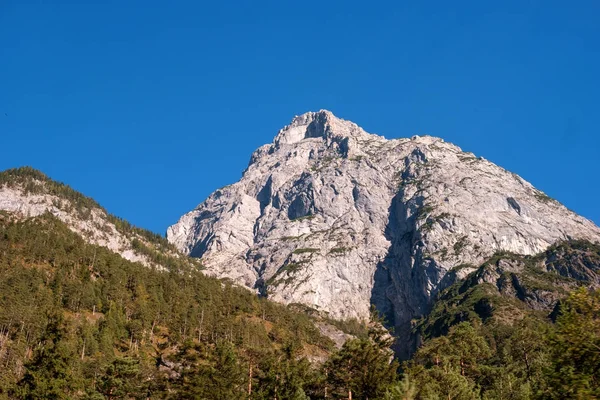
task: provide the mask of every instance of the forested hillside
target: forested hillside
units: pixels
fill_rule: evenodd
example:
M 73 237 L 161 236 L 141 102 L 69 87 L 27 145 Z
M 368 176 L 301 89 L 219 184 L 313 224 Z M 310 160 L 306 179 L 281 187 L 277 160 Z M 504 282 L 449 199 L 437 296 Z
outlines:
M 41 172 L 30 167 L 20 167 L 0 172 L 0 210 L 5 210 L 24 218 L 50 213 L 67 224 L 70 229 L 79 234 L 88 242 L 101 245 L 118 253 L 128 260 L 141 262 L 147 266 L 169 269 L 178 265 L 200 266 L 198 260 L 183 256 L 162 236 L 150 231 L 133 226 L 129 222 L 110 213 L 94 200 L 64 184 L 51 179 Z
M 321 335 L 309 317 L 284 306 L 259 298 L 250 292 L 219 280 L 205 277 L 196 269 L 173 268 L 167 272 L 154 270 L 126 260 L 104 248 L 88 244 L 51 215 L 20 221 L 3 212 L 0 218 L 0 359 L 2 366 L 0 391 L 4 397 L 62 398 L 104 395 L 109 398 L 182 396 L 188 392 L 202 396 L 201 389 L 221 394 L 214 398 L 233 398 L 249 392 L 249 377 L 256 381 L 255 389 L 267 390 L 268 385 L 258 383 L 269 378 L 284 359 L 301 374 L 310 372 L 306 358 L 325 359 L 333 348 L 332 342 Z M 273 382 L 272 387 L 288 384 Z
M 247 291 L 189 269 L 160 272 L 125 260 L 101 247 L 87 244 L 52 215 L 20 221 L 4 213 L 0 218 L 0 361 L 2 365 L 0 395 L 5 398 L 158 398 L 259 399 L 348 398 L 350 391 L 355 399 L 472 399 L 595 398 L 599 397 L 600 295 L 578 290 L 562 305 L 556 325 L 544 316 L 525 313 L 509 323 L 484 324 L 478 318 L 452 325 L 447 335 L 427 340 L 410 361 L 398 370 L 385 349 L 392 343 L 371 324 L 370 340 L 366 334 L 347 342 L 341 350 L 335 350 L 331 341 L 321 335 L 309 316 L 258 297 Z
M 163 239 L 111 216 L 121 229 L 134 237 L 133 246 L 153 261 L 151 266 L 128 260 L 105 247 L 93 244 L 52 213 L 31 217 L 0 210 L 0 399 L 310 399 L 512 399 L 600 399 L 600 293 L 592 290 L 599 287 L 600 246 L 584 241 L 563 242 L 536 256 L 525 257 L 507 253 L 498 254 L 438 294 L 428 315 L 413 322 L 414 334 L 421 338 L 420 346 L 407 362 L 393 361 L 393 343 L 407 338 L 389 336 L 378 322 L 335 321 L 305 306 L 276 304 L 230 282 L 204 276 L 199 263 L 176 253 Z M 36 175 L 34 170 L 13 170 L 12 175 L 0 174 L 1 183 L 39 193 L 49 190 L 83 212 L 99 205 L 65 186 Z

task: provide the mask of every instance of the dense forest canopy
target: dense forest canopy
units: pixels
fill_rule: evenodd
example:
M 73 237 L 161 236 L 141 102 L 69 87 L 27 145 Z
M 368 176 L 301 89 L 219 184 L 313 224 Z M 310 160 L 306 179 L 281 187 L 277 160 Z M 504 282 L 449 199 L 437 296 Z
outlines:
M 582 241 L 561 243 L 535 258 L 499 253 L 467 277 L 439 293 L 430 314 L 414 323 L 415 334 L 423 340 L 411 359 L 400 363 L 390 350 L 397 339 L 385 332 L 376 315 L 369 324 L 353 321 L 334 321 L 303 306 L 276 304 L 230 282 L 204 276 L 198 266 L 168 253 L 169 244 L 161 248 L 162 238 L 122 222 L 119 228 L 142 237 L 137 247 L 165 268 L 151 268 L 127 260 L 103 247 L 90 244 L 51 214 L 25 219 L 0 210 L 0 399 L 333 399 L 600 399 L 600 292 L 589 289 L 598 284 L 600 246 Z M 0 173 L 0 185 L 27 187 L 31 193 L 51 193 L 68 199 L 78 210 L 98 206 L 94 201 L 30 169 L 19 169 Z M 351 335 L 340 348 L 319 329 L 324 325 L 333 325 Z

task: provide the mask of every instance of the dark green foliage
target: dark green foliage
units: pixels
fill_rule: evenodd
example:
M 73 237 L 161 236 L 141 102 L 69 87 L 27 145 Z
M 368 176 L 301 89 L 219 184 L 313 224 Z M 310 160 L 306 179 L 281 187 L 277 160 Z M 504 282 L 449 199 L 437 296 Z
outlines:
M 487 329 L 483 326 L 477 326 L 464 322 L 452 327 L 447 336 L 442 336 L 428 341 L 417 351 L 412 360 L 405 364 L 405 375 L 416 385 L 417 399 L 441 398 L 472 399 L 532 399 L 535 391 L 544 386 L 542 372 L 545 365 L 545 346 L 541 336 L 545 324 L 532 321 L 525 321 L 517 327 L 504 327 L 498 326 L 493 329 Z M 537 330 L 531 330 L 534 325 Z
M 511 317 L 522 315 L 525 306 L 516 300 L 499 295 L 497 288 L 487 283 L 471 285 L 466 281 L 453 285 L 441 294 L 427 317 L 417 323 L 417 330 L 426 338 L 446 335 L 451 327 L 462 322 L 487 322 L 495 314 L 501 310 L 509 310 Z M 499 312 L 499 318 L 505 315 Z
M 256 375 L 255 388 L 253 398 L 258 399 L 271 399 L 275 398 L 301 400 L 309 399 L 307 392 L 311 394 L 318 394 L 317 384 L 319 379 L 318 372 L 306 359 L 298 359 L 297 347 L 292 344 L 289 344 L 284 347 L 282 354 L 272 354 L 268 357 L 265 357 L 261 363 L 256 366 Z
M 74 190 L 67 185 L 52 180 L 41 172 L 30 167 L 26 166 L 20 168 L 10 169 L 0 172 L 0 186 L 8 185 L 10 187 L 15 187 L 19 186 L 23 188 L 25 194 L 47 194 L 56 196 L 69 202 L 76 212 L 82 217 L 89 216 L 89 211 L 95 208 L 102 209 L 100 205 L 94 200 Z
M 417 330 L 425 337 L 445 335 L 451 326 L 464 321 L 473 321 L 491 325 L 499 323 L 510 324 L 521 319 L 526 315 L 546 316 L 559 298 L 564 298 L 569 292 L 587 284 L 600 282 L 600 246 L 586 241 L 568 241 L 550 247 L 547 251 L 536 256 L 523 256 L 505 252 L 498 252 L 463 280 L 457 282 L 438 294 L 427 317 L 417 322 Z M 459 265 L 451 271 L 455 272 L 464 267 L 474 267 L 467 265 Z
M 429 205 L 425 205 L 423 206 L 417 210 L 416 217 L 417 220 L 420 220 L 425 218 L 434 211 L 434 207 Z
M 554 202 L 558 202 L 556 200 L 544 193 L 540 191 L 538 191 L 535 193 L 535 197 L 540 201 L 544 203 Z
M 429 316 L 416 325 L 426 340 L 411 360 L 404 365 L 402 380 L 396 378 L 397 365 L 390 356 L 391 338 L 374 323 L 368 329 L 361 321 L 328 321 L 358 336 L 333 352 L 330 341 L 322 337 L 314 325 L 307 307 L 277 305 L 222 281 L 205 277 L 193 266 L 183 263 L 163 273 L 132 263 L 103 248 L 87 244 L 52 215 L 17 222 L 5 213 L 0 215 L 0 335 L 0 398 L 42 398 L 129 399 L 163 398 L 246 399 L 345 399 L 351 392 L 354 399 L 563 399 L 590 399 L 599 398 L 600 332 L 600 295 L 579 290 L 563 303 L 555 327 L 544 315 L 528 309 L 519 299 L 504 295 L 498 287 L 478 280 L 505 259 L 526 262 L 521 272 L 536 282 L 544 278 L 560 284 L 573 280 L 558 271 L 574 271 L 573 260 L 586 259 L 586 279 L 595 280 L 595 245 L 581 244 L 554 248 L 552 263 L 542 264 L 540 259 L 522 260 L 515 255 L 501 254 L 441 294 Z M 307 356 L 324 360 L 322 365 L 309 363 Z M 546 265 L 546 272 L 535 265 Z
M 498 253 L 463 280 L 441 292 L 428 315 L 414 325 L 424 342 L 411 359 L 403 365 L 401 381 L 396 378 L 397 365 L 389 349 L 392 342 L 378 324 L 328 320 L 306 306 L 274 304 L 226 281 L 205 277 L 196 264 L 174 255 L 172 247 L 160 236 L 134 227 L 116 217 L 108 216 L 120 231 L 133 236 L 134 249 L 164 268 L 161 272 L 128 261 L 102 247 L 90 245 L 52 215 L 18 221 L 10 213 L 0 212 L 0 399 L 137 399 L 158 398 L 243 399 L 348 399 L 423 399 L 599 399 L 600 391 L 600 293 L 577 290 L 560 305 L 556 325 L 547 317 L 556 300 L 581 285 L 599 285 L 600 245 L 582 241 L 562 242 L 537 257 L 523 257 L 507 253 Z M 83 219 L 99 205 L 88 198 L 28 167 L 0 173 L 0 185 L 19 186 L 29 193 L 50 193 L 67 202 Z M 337 351 L 313 324 L 316 317 L 356 336 Z M 277 273 L 290 280 L 303 264 L 290 262 Z M 310 254 L 314 249 L 297 249 L 296 254 Z M 459 240 L 454 250 L 458 253 L 464 247 Z M 423 217 L 433 211 L 424 207 Z
M 598 282 L 600 262 L 600 246 L 584 241 L 570 241 L 553 246 L 539 256 L 525 257 L 508 253 L 498 253 L 463 280 L 456 283 L 439 294 L 429 314 L 416 323 L 415 329 L 426 341 L 404 368 L 405 377 L 416 386 L 415 399 L 444 398 L 483 399 L 589 399 L 600 398 L 600 350 L 600 295 L 583 289 L 574 292 L 561 306 L 556 325 L 552 324 L 549 316 L 556 299 L 564 297 L 567 292 L 586 284 Z
M 460 238 L 453 246 L 454 253 L 457 255 L 459 255 L 467 244 L 467 238 L 468 237 L 464 236 Z
M 289 283 L 294 280 L 293 275 L 303 267 L 303 262 L 293 262 L 284 265 L 271 277 L 266 282 L 267 286 L 276 286 L 283 282 L 285 284 Z M 287 276 L 285 279 L 281 277 L 285 272 Z
M 386 394 L 387 390 L 396 380 L 397 363 L 392 360 L 392 355 L 389 351 L 390 341 L 386 339 L 381 329 L 371 330 L 369 338 L 355 339 L 347 341 L 343 346 L 341 350 L 333 354 L 323 368 L 326 379 L 326 386 L 330 393 L 337 398 L 379 399 Z
M 434 226 L 442 221 L 451 217 L 451 214 L 447 213 L 442 213 L 436 216 L 427 216 L 425 223 L 420 227 L 423 232 L 427 232 L 433 229 Z
M 319 249 L 313 248 L 298 248 L 293 251 L 293 254 L 303 254 L 308 253 L 310 254 L 319 251 Z
M 564 278 L 565 282 L 573 279 L 590 284 L 596 284 L 600 283 L 600 244 L 597 243 L 593 244 L 587 241 L 581 240 L 564 242 L 552 247 L 537 258 L 545 258 L 545 268 L 549 272 Z
M 556 325 L 556 329 L 549 338 L 552 363 L 550 370 L 549 388 L 545 393 L 545 398 L 552 399 L 600 399 L 600 291 L 590 293 L 584 289 L 572 293 L 562 306 Z
M 416 398 L 417 390 L 416 386 L 407 374 L 405 374 L 402 380 L 396 382 L 389 387 L 386 392 L 383 398 L 385 400 L 413 400 Z
M 479 335 L 473 326 L 468 323 L 464 322 L 451 328 L 450 333 L 446 336 L 442 336 L 431 340 L 418 351 L 413 358 L 413 363 L 433 367 L 441 368 L 445 370 L 454 370 L 459 372 L 463 376 L 477 377 L 481 375 L 481 362 L 491 356 L 491 352 L 487 343 L 483 337 Z
M 316 217 L 314 216 L 316 215 L 311 214 L 299 217 L 290 220 L 293 222 L 305 220 L 310 220 Z
M 228 399 L 243 399 L 247 397 L 246 387 L 247 383 L 245 372 L 232 345 L 227 342 L 219 342 L 213 352 L 197 347 L 193 349 L 188 347 L 184 348 L 183 361 L 185 366 L 177 384 L 173 398 Z
M 343 392 L 347 386 L 360 398 L 383 396 L 394 379 L 397 365 L 391 362 L 390 343 L 383 339 L 382 331 L 371 330 L 371 338 L 364 336 L 348 343 L 321 367 L 308 361 L 306 356 L 326 360 L 333 349 L 330 340 L 322 337 L 309 316 L 258 297 L 248 291 L 205 276 L 192 267 L 168 272 L 159 272 L 125 260 L 104 248 L 87 244 L 52 215 L 19 221 L 4 215 L 0 220 L 0 330 L 3 339 L 0 343 L 0 363 L 5 367 L 0 374 L 0 398 L 40 398 L 131 399 L 140 398 L 273 399 L 317 399 Z M 359 321 L 347 321 L 348 328 L 359 333 L 366 329 Z
M 73 388 L 71 373 L 73 350 L 69 343 L 64 340 L 66 334 L 62 317 L 59 313 L 50 317 L 39 343 L 32 360 L 25 365 L 26 371 L 15 392 L 21 397 L 27 399 L 67 399 Z
M 550 321 L 532 317 L 526 317 L 512 325 L 497 324 L 492 326 L 464 322 L 451 327 L 447 335 L 428 340 L 404 366 L 405 377 L 415 385 L 414 399 L 447 398 L 470 399 L 509 399 L 513 400 L 542 399 L 600 399 L 600 292 L 592 292 L 582 289 L 573 293 L 562 303 L 559 318 L 554 326 Z
M 146 382 L 140 371 L 140 363 L 137 359 L 126 357 L 121 358 L 116 358 L 113 362 L 109 364 L 105 371 L 96 381 L 96 392 L 93 394 L 101 394 L 103 398 L 110 399 L 135 398 L 144 399 L 148 397 L 148 382 Z
M 473 326 L 467 323 L 461 323 L 451 329 L 448 335 L 433 339 L 420 348 L 407 368 L 407 374 L 417 381 L 420 395 L 424 398 L 431 398 L 437 395 L 443 398 L 472 399 L 478 398 L 478 391 L 475 383 L 483 376 L 484 363 L 491 355 L 491 351 L 485 339 L 477 333 Z
M 365 323 L 361 321 L 356 319 L 338 320 L 328 318 L 324 318 L 327 322 L 341 330 L 341 331 L 351 335 L 359 338 L 363 338 L 368 336 L 368 328 Z
M 175 251 L 174 246 L 167 241 L 164 237 L 153 232 L 133 226 L 127 221 L 108 213 L 104 208 L 93 199 L 84 195 L 65 184 L 51 179 L 41 172 L 29 166 L 19 168 L 11 169 L 0 172 L 0 187 L 7 185 L 9 187 L 21 187 L 25 194 L 46 194 L 56 196 L 61 199 L 55 206 L 70 212 L 74 212 L 81 218 L 85 220 L 89 219 L 91 211 L 96 209 L 106 214 L 108 221 L 114 224 L 118 231 L 124 234 L 132 235 L 133 234 L 137 235 L 151 243 L 160 250 L 168 250 Z
M 223 379 L 233 379 L 235 368 L 245 372 L 245 350 L 258 349 L 260 354 L 279 354 L 283 345 L 293 340 L 300 349 L 303 356 L 328 354 L 332 346 L 331 340 L 323 337 L 308 316 L 256 296 L 251 292 L 216 279 L 206 277 L 195 268 L 183 264 L 169 272 L 160 272 L 126 260 L 104 248 L 88 244 L 54 216 L 46 216 L 20 221 L 0 216 L 0 365 L 0 398 L 11 392 L 27 398 L 44 398 L 42 392 L 53 398 L 99 397 L 134 398 L 147 395 L 158 399 L 178 391 L 179 384 L 174 375 L 186 376 L 180 350 L 186 342 L 199 361 L 197 367 L 207 364 L 196 385 L 230 386 Z M 244 372 L 241 379 L 245 390 L 248 375 Z
M 332 248 L 329 252 L 330 255 L 337 255 L 346 253 L 352 250 L 352 248 L 346 247 L 338 247 L 336 248 Z

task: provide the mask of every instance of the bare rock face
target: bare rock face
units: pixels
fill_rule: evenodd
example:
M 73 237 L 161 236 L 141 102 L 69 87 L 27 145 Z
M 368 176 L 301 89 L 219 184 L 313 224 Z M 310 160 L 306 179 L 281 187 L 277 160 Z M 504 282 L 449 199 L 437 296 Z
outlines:
M 541 252 L 557 241 L 572 239 L 600 240 L 600 229 L 591 222 L 571 212 L 518 176 L 440 139 L 429 136 L 390 140 L 366 132 L 354 123 L 337 118 L 328 110 L 299 115 L 276 135 L 274 142 L 256 149 L 241 181 L 216 191 L 167 230 L 167 239 L 184 252 L 202 259 L 208 273 L 233 280 L 283 303 L 301 303 L 329 313 L 334 318 L 368 318 L 371 303 L 375 305 L 402 334 L 410 327 L 410 320 L 427 312 L 431 297 L 451 280 L 445 273 L 454 267 L 465 264 L 477 265 L 499 250 L 526 255 Z M 460 268 L 459 278 L 475 269 Z
M 50 213 L 64 222 L 74 231 L 91 243 L 99 245 L 118 253 L 124 258 L 130 261 L 141 262 L 149 266 L 149 261 L 142 255 L 134 251 L 129 240 L 116 229 L 114 225 L 106 221 L 106 214 L 101 209 L 90 209 L 87 219 L 78 218 L 74 213 L 65 210 L 69 206 L 68 201 L 49 194 L 27 194 L 20 188 L 5 187 L 0 187 L 0 209 L 26 218 L 39 216 L 45 213 Z
M 48 213 L 62 221 L 74 232 L 90 243 L 104 247 L 118 254 L 130 261 L 161 270 L 168 269 L 149 256 L 152 252 L 160 252 L 163 256 L 175 258 L 198 268 L 200 263 L 193 262 L 157 235 L 134 227 L 119 218 L 110 215 L 96 202 L 62 184 L 53 181 L 40 172 L 28 167 L 23 168 L 0 172 L 0 212 L 6 213 L 18 219 L 34 218 Z

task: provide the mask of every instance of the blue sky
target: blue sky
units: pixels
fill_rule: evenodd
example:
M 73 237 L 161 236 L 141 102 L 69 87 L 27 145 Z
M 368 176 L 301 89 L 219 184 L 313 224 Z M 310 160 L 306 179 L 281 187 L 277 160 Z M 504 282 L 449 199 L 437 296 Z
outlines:
M 391 138 L 423 133 L 439 136 L 523 176 L 533 184 L 576 211 L 600 224 L 598 175 L 600 171 L 600 1 L 407 2 L 323 1 L 94 1 L 81 2 L 2 0 L 0 4 L 0 170 L 28 164 L 100 201 L 109 211 L 162 234 L 180 215 L 198 205 L 212 190 L 238 180 L 254 149 L 267 142 L 296 114 L 326 108 L 372 132 Z

